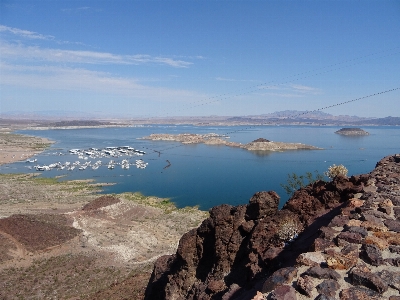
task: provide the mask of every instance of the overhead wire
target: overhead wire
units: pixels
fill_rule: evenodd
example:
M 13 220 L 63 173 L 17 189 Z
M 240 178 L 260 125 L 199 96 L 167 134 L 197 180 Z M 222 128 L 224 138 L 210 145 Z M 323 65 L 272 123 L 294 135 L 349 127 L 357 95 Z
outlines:
M 238 90 L 234 92 L 222 94 L 205 99 L 196 101 L 180 107 L 175 113 L 187 109 L 205 105 L 251 93 L 262 89 L 265 89 L 279 86 L 294 82 L 299 80 L 324 74 L 356 65 L 378 58 L 387 57 L 400 53 L 400 47 L 395 47 L 390 49 L 373 53 L 359 57 L 336 63 L 323 67 L 303 72 L 291 76 L 283 77 L 283 82 L 272 84 L 274 82 L 266 82 Z M 357 98 L 325 106 L 317 109 L 301 112 L 281 118 L 281 120 L 286 120 L 299 117 L 311 113 L 320 111 L 339 106 L 376 96 L 395 91 L 400 89 L 400 87 L 396 87 L 391 89 L 371 94 Z M 257 127 L 258 126 L 269 125 L 274 123 L 272 120 L 255 125 L 249 126 L 232 131 L 227 132 L 221 135 L 227 135 Z M 165 151 L 184 146 L 186 144 L 179 144 L 177 145 L 157 150 L 146 148 L 144 148 L 153 151 L 160 157 L 163 151 Z M 390 51 L 391 53 L 383 55 L 379 55 Z M 391 51 L 396 50 L 395 53 Z M 315 72 L 320 70 L 322 72 Z
M 235 97 L 241 96 L 264 89 L 268 89 L 280 86 L 297 81 L 308 78 L 313 77 L 324 74 L 334 71 L 339 70 L 363 63 L 374 59 L 386 57 L 394 55 L 400 53 L 399 51 L 376 57 L 379 54 L 391 51 L 400 49 L 400 47 L 395 47 L 390 49 L 351 59 L 340 62 L 323 67 L 303 72 L 293 75 L 282 78 L 282 81 L 278 83 L 274 83 L 274 81 L 270 81 L 248 87 L 236 90 L 235 92 L 226 93 L 210 97 L 206 99 L 201 100 L 192 102 L 187 105 L 182 105 L 181 107 L 174 111 L 175 115 L 178 112 L 197 107 L 207 105 Z M 359 60 L 367 58 L 368 57 L 373 57 L 367 60 L 359 61 Z M 350 62 L 354 62 L 356 63 L 344 65 Z M 324 70 L 325 71 L 316 72 L 320 70 Z M 170 114 L 166 113 L 167 117 Z

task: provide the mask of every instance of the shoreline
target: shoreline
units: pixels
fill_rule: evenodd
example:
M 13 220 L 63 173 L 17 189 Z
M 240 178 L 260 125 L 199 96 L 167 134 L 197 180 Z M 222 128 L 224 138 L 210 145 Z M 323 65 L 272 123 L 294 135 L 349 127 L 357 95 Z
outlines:
M 21 134 L 17 134 L 12 132 L 0 132 L 0 165 L 14 163 L 14 162 L 23 161 L 43 152 L 45 150 L 52 144 L 56 142 L 45 138 Z

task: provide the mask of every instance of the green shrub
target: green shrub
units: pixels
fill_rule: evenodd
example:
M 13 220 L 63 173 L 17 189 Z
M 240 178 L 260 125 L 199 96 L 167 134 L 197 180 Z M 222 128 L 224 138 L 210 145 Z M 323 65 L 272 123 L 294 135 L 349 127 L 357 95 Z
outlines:
M 324 179 L 324 175 L 320 174 L 317 170 L 315 172 L 314 170 L 315 176 L 310 172 L 308 172 L 304 175 L 297 175 L 296 173 L 288 174 L 287 184 L 281 184 L 282 187 L 289 196 L 292 196 L 295 191 L 299 189 L 317 181 L 322 180 Z

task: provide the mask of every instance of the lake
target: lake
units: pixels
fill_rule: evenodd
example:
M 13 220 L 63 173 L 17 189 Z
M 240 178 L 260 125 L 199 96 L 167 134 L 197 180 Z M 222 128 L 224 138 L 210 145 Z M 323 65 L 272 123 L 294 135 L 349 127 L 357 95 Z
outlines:
M 229 126 L 149 125 L 141 127 L 98 128 L 92 129 L 24 130 L 17 133 L 46 137 L 57 142 L 37 157 L 37 164 L 46 165 L 57 162 L 76 161 L 78 157 L 69 153 L 70 149 L 102 148 L 116 146 L 130 146 L 146 152 L 142 157 L 127 157 L 132 164 L 137 159 L 142 159 L 149 164 L 144 170 L 132 167 L 126 170 L 118 166 L 111 170 L 106 165 L 111 158 L 102 158 L 103 164 L 97 171 L 89 168 L 83 171 L 76 169 L 69 171 L 65 169 L 40 172 L 41 176 L 50 177 L 65 175 L 61 180 L 80 179 L 92 179 L 98 182 L 116 183 L 114 185 L 104 187 L 104 193 L 139 192 L 148 195 L 169 198 L 179 207 L 198 205 L 202 209 L 206 210 L 213 206 L 225 203 L 234 205 L 245 204 L 255 192 L 273 190 L 281 196 L 280 207 L 289 199 L 280 184 L 287 182 L 288 174 L 294 173 L 303 174 L 316 171 L 323 173 L 333 164 L 342 164 L 349 169 L 349 175 L 353 175 L 370 172 L 378 161 L 385 156 L 400 152 L 400 127 L 392 126 L 361 127 L 371 135 L 351 137 L 334 134 L 341 127 L 331 126 Z M 244 149 L 200 144 L 196 145 L 185 145 L 175 142 L 142 140 L 138 138 L 155 133 L 167 133 L 171 134 L 186 133 L 212 133 L 222 134 L 229 133 L 230 141 L 247 143 L 261 137 L 273 141 L 304 143 L 322 148 L 325 150 L 299 150 L 283 152 L 252 152 Z M 24 161 L 0 166 L 0 173 L 33 172 L 26 167 L 34 165 Z M 115 159 L 121 161 L 123 157 Z

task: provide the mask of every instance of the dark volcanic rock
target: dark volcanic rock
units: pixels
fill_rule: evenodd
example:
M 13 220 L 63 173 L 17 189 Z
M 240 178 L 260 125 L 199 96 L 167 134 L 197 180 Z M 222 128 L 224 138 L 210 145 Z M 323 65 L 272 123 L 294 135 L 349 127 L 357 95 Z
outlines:
M 247 207 L 246 211 L 245 220 L 254 220 L 258 219 L 274 214 L 278 209 L 279 201 L 279 197 L 276 193 L 271 191 L 272 192 L 258 192 L 251 198 Z
M 400 231 L 400 221 L 396 220 L 386 220 L 385 219 L 384 224 L 387 226 L 389 230 L 394 231 L 399 233 Z
M 398 258 L 388 258 L 384 260 L 384 261 L 393 266 L 400 267 L 400 257 L 396 257 Z
M 340 286 L 337 281 L 331 279 L 329 280 L 324 280 L 323 282 L 316 286 L 317 291 L 321 294 L 327 296 L 331 297 L 335 297 L 336 293 L 336 292 L 340 287 Z
M 339 273 L 334 270 L 328 268 L 324 268 L 317 266 L 316 266 L 308 269 L 304 274 L 320 279 L 331 279 L 338 280 L 340 277 Z
M 305 275 L 300 277 L 299 277 L 297 281 L 297 290 L 302 293 L 309 297 L 311 297 L 312 291 L 313 290 L 315 285 L 312 279 L 312 277 Z
M 400 246 L 389 246 L 389 248 L 390 252 L 400 254 Z
M 328 240 L 320 238 L 316 238 L 310 249 L 313 251 L 323 251 L 328 248 L 334 247 L 335 245 L 336 244 L 332 241 L 334 240 Z
M 273 290 L 279 285 L 287 284 L 293 280 L 293 277 L 297 275 L 297 269 L 293 267 L 289 267 L 287 268 L 283 268 L 276 271 L 264 282 L 261 292 L 265 293 L 269 292 Z
M 371 245 L 364 244 L 362 247 L 363 252 L 362 250 L 361 254 L 364 260 L 368 263 L 374 266 L 384 265 L 384 261 L 382 257 L 382 254 L 378 247 Z
M 344 231 L 347 231 L 353 233 L 357 233 L 363 237 L 363 238 L 367 236 L 368 235 L 368 231 L 365 228 L 357 226 L 351 226 L 345 225 L 344 227 Z
M 347 224 L 350 218 L 348 217 L 350 216 L 339 215 L 334 218 L 333 219 L 329 224 L 330 227 L 342 227 L 346 224 Z
M 338 245 L 344 245 L 347 243 L 351 243 L 360 244 L 362 240 L 362 236 L 358 233 L 352 232 L 341 232 L 337 237 L 337 241 Z
M 400 207 L 393 207 L 393 209 L 394 215 L 397 220 L 399 220 L 400 216 Z
M 359 287 L 350 287 L 352 288 L 345 289 L 341 291 L 339 295 L 341 300 L 380 300 L 382 299 L 377 292 L 371 290 L 367 288 Z
M 376 274 L 391 287 L 399 291 L 400 291 L 400 272 L 393 272 L 386 270 L 384 270 Z
M 380 277 L 370 272 L 366 272 L 355 268 L 350 273 L 350 275 L 353 285 L 362 285 L 366 287 L 376 291 L 380 293 L 387 291 L 388 287 L 387 283 Z
M 322 294 L 318 295 L 315 299 L 316 300 L 336 300 L 336 297 L 333 297 Z
M 277 286 L 275 290 L 271 293 L 271 300 L 296 300 L 297 298 L 296 293 L 294 288 L 288 285 L 279 285 L 281 286 Z

